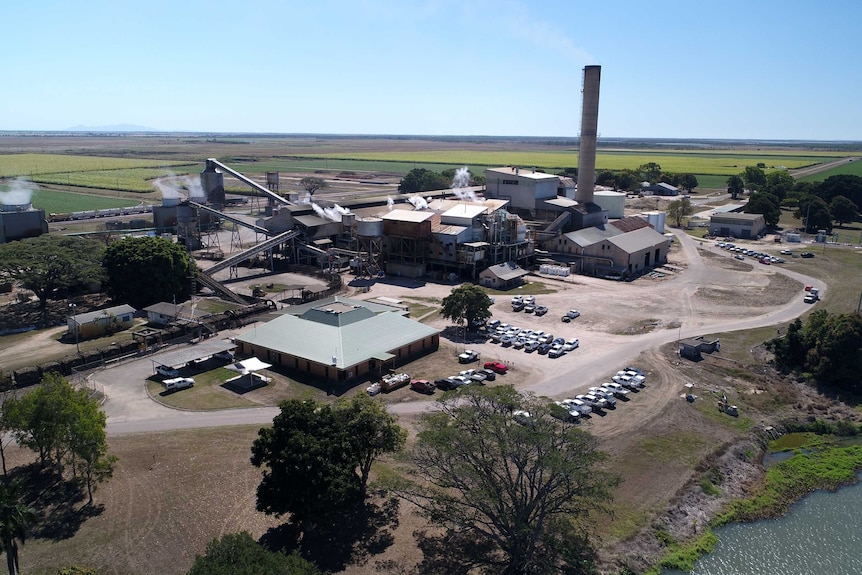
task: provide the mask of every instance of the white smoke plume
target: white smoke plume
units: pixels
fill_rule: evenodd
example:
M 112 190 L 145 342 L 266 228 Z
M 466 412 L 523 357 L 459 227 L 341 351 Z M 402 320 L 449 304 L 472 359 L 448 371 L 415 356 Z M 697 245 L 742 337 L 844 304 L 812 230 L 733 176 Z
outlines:
M 481 201 L 473 191 L 468 189 L 471 178 L 471 174 L 466 166 L 458 169 L 455 174 L 451 187 L 454 194 L 458 199 L 470 201 L 472 202 Z
M 351 213 L 349 209 L 342 207 L 337 204 L 330 208 L 324 208 L 312 201 L 312 197 L 311 194 L 306 194 L 306 196 L 300 200 L 300 203 L 310 205 L 318 216 L 327 220 L 340 222 L 343 214 Z
M 168 175 L 154 180 L 153 185 L 161 193 L 162 199 L 180 199 L 185 197 L 181 192 L 179 187 L 175 182 L 176 177 L 173 173 Z
M 185 176 L 179 177 L 173 174 L 168 175 L 154 180 L 153 185 L 158 189 L 161 194 L 163 199 L 185 199 L 186 197 L 198 201 L 204 200 L 206 196 L 199 179 L 191 176 Z
M 391 197 L 387 197 L 387 206 L 390 211 L 393 209 L 394 205 L 394 201 Z
M 15 178 L 11 183 L 7 192 L 0 192 L 0 204 L 5 205 L 23 205 L 31 203 L 32 194 L 38 190 L 38 185 L 23 178 Z
M 425 198 L 417 195 L 408 198 L 408 202 L 412 204 L 415 210 L 420 210 L 428 208 L 428 203 Z

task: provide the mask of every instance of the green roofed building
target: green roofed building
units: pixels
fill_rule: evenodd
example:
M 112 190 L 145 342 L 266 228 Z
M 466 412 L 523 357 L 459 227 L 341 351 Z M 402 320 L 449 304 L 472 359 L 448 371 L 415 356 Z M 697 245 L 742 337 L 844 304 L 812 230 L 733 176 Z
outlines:
M 257 327 L 237 337 L 236 342 L 242 354 L 252 355 L 268 363 L 305 373 L 330 381 L 344 382 L 366 376 L 375 378 L 417 357 L 437 350 L 439 346 L 439 330 L 409 319 L 405 310 L 392 306 L 336 296 L 293 308 L 285 315 Z

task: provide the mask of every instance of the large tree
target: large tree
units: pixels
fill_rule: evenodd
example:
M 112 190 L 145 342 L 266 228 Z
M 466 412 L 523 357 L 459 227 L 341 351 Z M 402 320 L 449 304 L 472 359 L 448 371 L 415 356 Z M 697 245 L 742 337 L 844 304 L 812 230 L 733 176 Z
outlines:
M 316 177 L 309 176 L 301 179 L 299 185 L 308 192 L 308 194 L 313 196 L 314 193 L 319 190 L 328 187 L 328 183 L 324 179 Z
M 763 190 L 777 197 L 780 201 L 784 200 L 794 187 L 795 181 L 788 171 L 784 170 L 776 170 L 766 174 L 766 183 Z
M 252 447 L 252 464 L 263 469 L 263 476 L 257 490 L 257 510 L 278 516 L 289 513 L 293 523 L 307 528 L 327 524 L 338 518 L 334 515 L 363 500 L 371 465 L 381 454 L 400 450 L 407 435 L 380 405 L 366 397 L 358 395 L 332 405 L 322 405 L 313 401 L 289 400 L 282 402 L 271 427 L 262 428 Z
M 816 194 L 828 203 L 835 197 L 840 195 L 846 197 L 855 203 L 860 211 L 862 211 L 862 177 L 857 175 L 843 174 L 828 177 L 827 179 L 815 186 L 816 190 Z
M 51 464 L 61 475 L 67 463 L 71 465 L 76 475 L 80 471 L 87 487 L 89 503 L 92 503 L 95 484 L 110 477 L 115 458 L 108 455 L 105 414 L 99 409 L 98 402 L 86 389 L 75 389 L 59 374 L 52 372 L 45 375 L 39 386 L 18 398 L 8 398 L 2 406 L 4 423 L 12 432 L 19 444 L 39 454 L 41 465 Z
M 101 282 L 104 276 L 101 264 L 103 247 L 97 242 L 78 237 L 50 235 L 41 236 L 0 244 L 0 278 L 16 282 L 22 287 L 33 292 L 39 300 L 41 307 L 45 307 L 48 300 L 54 298 L 59 290 L 73 289 L 91 282 Z
M 773 227 L 778 225 L 781 216 L 780 201 L 774 196 L 766 192 L 753 192 L 750 197 L 744 209 L 745 213 L 763 214 L 765 222 L 768 226 Z
M 856 205 L 850 199 L 843 196 L 835 196 L 831 201 L 829 205 L 829 212 L 832 217 L 840 226 L 846 223 L 855 221 L 859 215 L 859 210 Z
M 676 227 L 680 227 L 683 219 L 693 213 L 693 207 L 689 198 L 682 198 L 670 202 L 667 207 L 667 214 L 670 219 L 675 222 Z
M 589 573 L 595 556 L 589 537 L 588 513 L 606 509 L 617 478 L 599 468 L 605 456 L 597 450 L 597 441 L 587 433 L 548 416 L 549 401 L 519 394 L 511 385 L 490 388 L 466 387 L 458 397 L 445 396 L 439 400 L 439 409 L 423 414 L 416 444 L 412 452 L 412 480 L 395 485 L 397 494 L 416 505 L 434 525 L 441 527 L 447 545 L 444 558 L 446 572 L 465 572 L 479 566 L 483 572 L 508 574 Z M 515 409 L 530 413 L 520 423 L 513 418 Z
M 805 196 L 800 199 L 797 209 L 794 213 L 795 218 L 802 220 L 806 232 L 811 233 L 821 229 L 832 230 L 832 217 L 829 211 L 829 207 L 825 201 L 819 197 L 815 196 Z
M 237 533 L 227 534 L 207 544 L 205 555 L 198 555 L 187 575 L 324 575 L 318 568 L 295 553 L 290 555 L 269 551 L 255 541 L 247 531 Z
M 746 166 L 743 173 L 741 175 L 745 183 L 745 187 L 751 192 L 756 191 L 763 190 L 767 183 L 766 175 L 763 169 L 757 166 Z
M 442 316 L 453 321 L 459 325 L 466 321 L 468 326 L 477 325 L 491 317 L 490 307 L 492 303 L 486 291 L 480 287 L 473 284 L 466 284 L 452 289 L 450 295 L 443 298 L 442 305 Z
M 163 301 L 183 301 L 190 296 L 191 280 L 195 272 L 195 264 L 183 246 L 159 237 L 141 237 L 137 238 L 126 238 L 109 246 L 104 253 L 104 266 L 108 275 L 109 292 L 115 301 L 127 303 L 138 309 Z
M 679 178 L 679 182 L 681 187 L 688 192 L 691 193 L 699 184 L 698 180 L 695 175 L 691 174 L 682 174 Z
M 399 184 L 398 191 L 403 194 L 445 189 L 449 189 L 450 180 L 441 174 L 422 168 L 414 168 L 408 172 Z
M 19 486 L 15 483 L 5 481 L 0 481 L 0 539 L 3 545 L 3 550 L 6 554 L 9 575 L 19 575 L 19 557 L 17 540 L 25 541 L 27 528 L 35 521 L 36 515 L 34 509 L 22 503 Z
M 637 171 L 642 179 L 653 183 L 657 182 L 662 174 L 662 169 L 660 165 L 654 162 L 649 162 L 638 167 Z
M 745 187 L 744 182 L 739 175 L 733 175 L 728 178 L 726 182 L 727 188 L 728 193 L 730 193 L 732 199 L 738 199 L 738 197 L 744 193 L 744 189 Z

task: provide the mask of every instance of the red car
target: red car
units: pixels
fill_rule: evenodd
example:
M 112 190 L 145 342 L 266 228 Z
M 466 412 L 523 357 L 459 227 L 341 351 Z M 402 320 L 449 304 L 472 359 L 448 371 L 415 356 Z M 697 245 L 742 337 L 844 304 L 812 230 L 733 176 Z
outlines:
M 415 379 L 410 382 L 410 387 L 414 390 L 421 393 L 431 394 L 435 392 L 436 386 L 435 384 L 427 380 L 421 379 Z
M 483 366 L 485 369 L 489 369 L 494 371 L 499 374 L 504 374 L 508 371 L 508 366 L 502 363 L 498 362 L 485 362 Z

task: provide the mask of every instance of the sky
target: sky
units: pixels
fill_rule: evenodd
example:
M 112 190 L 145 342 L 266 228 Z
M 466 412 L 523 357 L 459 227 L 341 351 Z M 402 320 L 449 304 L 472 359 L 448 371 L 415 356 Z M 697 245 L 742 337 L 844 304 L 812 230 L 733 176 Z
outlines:
M 0 42 L 0 130 L 54 131 L 86 126 L 136 125 L 159 131 L 217 132 L 575 137 L 579 134 L 582 72 L 585 65 L 602 65 L 599 117 L 599 137 L 862 141 L 862 3 L 857 0 L 649 0 L 261 0 L 147 0 L 11 0 L 2 3 Z

